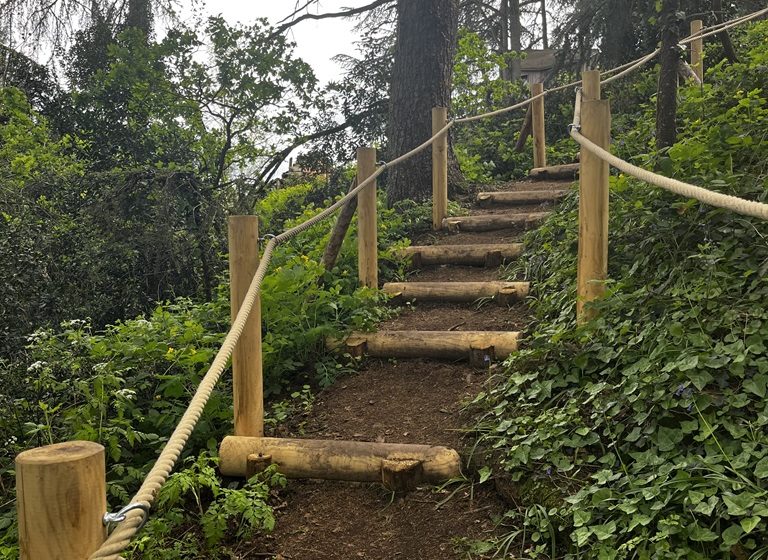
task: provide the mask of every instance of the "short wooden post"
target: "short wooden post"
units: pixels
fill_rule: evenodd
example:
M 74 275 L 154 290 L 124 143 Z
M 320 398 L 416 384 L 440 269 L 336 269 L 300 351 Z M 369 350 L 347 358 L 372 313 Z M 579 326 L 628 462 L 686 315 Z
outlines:
M 546 155 L 545 124 L 544 101 L 544 97 L 542 96 L 532 101 L 532 106 L 533 114 L 532 118 L 534 147 L 534 168 L 541 168 L 547 166 Z M 533 98 L 543 93 L 544 89 L 543 83 L 535 83 L 531 85 L 531 92 Z
M 582 323 L 592 318 L 594 314 L 585 312 L 585 304 L 602 296 L 606 290 L 604 282 L 607 277 L 608 247 L 609 187 L 609 165 L 586 149 L 581 149 L 579 219 L 579 238 L 577 292 L 577 320 Z M 581 134 L 607 150 L 610 143 L 610 104 L 608 100 L 584 98 L 587 88 L 591 95 L 599 94 L 599 85 L 595 88 L 595 74 L 587 72 L 584 76 L 584 88 L 581 109 Z
M 264 428 L 261 322 L 261 310 L 260 301 L 257 297 L 232 357 L 234 416 L 234 435 L 255 437 L 263 436 Z M 247 293 L 259 263 L 258 226 L 258 217 L 247 216 L 230 216 L 229 221 L 229 252 L 231 307 L 231 317 L 234 321 Z
M 373 288 L 378 288 L 377 230 L 377 190 L 376 179 L 358 193 L 358 258 L 359 278 L 361 285 Z M 373 174 L 376 169 L 376 152 L 374 148 L 360 147 L 357 151 L 357 177 L 358 185 Z
M 703 39 L 702 34 L 703 24 L 703 20 L 693 20 L 691 23 L 691 36 L 695 37 L 691 44 L 691 66 L 694 72 L 701 82 L 703 82 L 704 74 L 704 60 Z
M 103 446 L 93 442 L 76 441 L 56 444 L 24 451 L 15 458 L 20 554 L 21 560 L 86 560 L 104 542 L 106 535 L 103 519 L 107 507 L 106 497 L 105 455 Z
M 432 173 L 433 195 L 433 209 L 432 213 L 433 225 L 433 230 L 441 230 L 443 219 L 447 216 L 448 200 L 448 136 L 446 132 L 435 139 L 432 145 Z M 436 134 L 446 126 L 448 121 L 448 110 L 444 107 L 434 107 L 432 111 L 432 135 Z

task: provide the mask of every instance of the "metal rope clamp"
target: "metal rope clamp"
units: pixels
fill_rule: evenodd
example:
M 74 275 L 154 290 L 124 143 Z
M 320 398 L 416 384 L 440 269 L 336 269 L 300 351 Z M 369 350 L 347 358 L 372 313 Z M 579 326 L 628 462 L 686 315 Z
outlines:
M 102 522 L 105 527 L 109 527 L 110 524 L 120 523 L 125 521 L 129 512 L 135 510 L 140 510 L 144 511 L 144 516 L 141 523 L 137 528 L 137 531 L 143 527 L 148 519 L 150 506 L 140 503 L 133 503 L 124 507 L 117 512 L 113 513 L 108 512 L 103 515 Z
M 276 238 L 276 235 L 272 234 L 266 234 L 258 239 L 262 242 L 262 243 L 267 242 L 272 239 Z

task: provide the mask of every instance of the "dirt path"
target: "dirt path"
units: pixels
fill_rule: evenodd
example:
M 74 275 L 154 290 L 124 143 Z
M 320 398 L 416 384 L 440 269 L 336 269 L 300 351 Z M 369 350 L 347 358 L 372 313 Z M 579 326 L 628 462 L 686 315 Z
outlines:
M 246 558 L 274 558 L 319 560 L 364 559 L 444 560 L 468 558 L 457 546 L 461 540 L 489 539 L 496 530 L 496 521 L 506 508 L 489 484 L 454 483 L 440 489 L 424 488 L 403 496 L 394 496 L 379 484 L 358 484 L 323 481 L 291 481 L 283 495 L 284 504 L 279 510 L 275 533 L 254 544 L 254 553 Z M 467 364 L 426 360 L 368 360 L 358 374 L 341 380 L 318 395 L 312 411 L 290 435 L 315 438 L 445 445 L 454 448 L 466 459 L 473 442 L 462 438 L 462 428 L 471 420 L 462 415 L 462 402 L 474 397 L 482 388 L 488 374 L 470 368 Z M 380 325 L 380 330 L 523 330 L 528 321 L 527 308 L 521 304 L 508 309 L 494 305 L 420 304 L 407 306 L 399 316 Z M 408 278 L 413 281 L 480 281 L 498 279 L 499 270 L 454 266 L 429 267 Z M 504 231 L 483 233 L 431 234 L 417 241 L 423 244 L 517 242 L 523 231 Z M 530 184 L 509 184 L 504 190 L 532 190 Z M 567 183 L 536 184 L 534 188 L 566 188 Z M 520 207 L 492 211 L 521 212 Z M 541 205 L 521 211 L 540 211 Z M 472 213 L 488 213 L 488 210 L 473 209 Z

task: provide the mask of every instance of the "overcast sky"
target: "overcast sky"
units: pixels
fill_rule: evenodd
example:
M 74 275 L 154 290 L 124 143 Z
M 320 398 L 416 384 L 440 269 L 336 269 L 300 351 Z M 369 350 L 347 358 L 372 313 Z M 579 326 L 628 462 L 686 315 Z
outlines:
M 307 20 L 296 25 L 288 36 L 297 44 L 296 54 L 312 66 L 321 83 L 338 78 L 340 73 L 339 66 L 330 59 L 337 54 L 354 54 L 354 21 L 341 18 L 333 18 L 322 20 Z M 221 15 L 231 23 L 241 22 L 249 25 L 256 18 L 264 17 L 274 24 L 294 12 L 295 0 L 206 0 L 206 12 L 211 15 Z M 337 12 L 344 8 L 362 6 L 367 2 L 358 0 L 321 0 L 318 5 L 311 8 L 313 13 Z

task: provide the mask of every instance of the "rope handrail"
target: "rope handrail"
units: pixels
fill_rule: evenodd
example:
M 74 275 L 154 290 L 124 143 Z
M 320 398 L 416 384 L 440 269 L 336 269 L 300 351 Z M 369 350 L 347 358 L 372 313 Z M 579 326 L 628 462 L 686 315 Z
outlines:
M 479 115 L 452 120 L 423 143 L 392 160 L 381 165 L 367 178 L 332 205 L 308 220 L 270 239 L 266 246 L 246 295 L 226 336 L 211 365 L 198 386 L 185 412 L 131 502 L 141 507 L 129 511 L 97 551 L 90 556 L 90 560 L 118 560 L 146 519 L 148 511 L 170 474 L 198 421 L 235 348 L 259 294 L 275 247 L 303 232 L 329 217 L 369 185 L 387 169 L 403 162 L 424 150 L 456 124 L 467 123 L 509 112 L 525 106 L 546 95 L 582 85 L 581 80 L 550 89 L 514 105 Z M 740 213 L 768 219 L 768 205 L 717 193 L 655 174 L 619 159 L 581 135 L 575 126 L 570 126 L 570 134 L 580 144 L 617 168 L 646 181 L 685 196 L 691 196 L 715 206 L 730 208 Z M 768 13 L 768 8 L 706 29 L 681 41 L 687 43 L 699 38 L 714 35 Z M 619 72 L 602 83 L 610 83 L 636 70 L 654 58 L 661 51 L 657 50 L 631 62 L 601 73 L 601 77 Z M 577 89 L 577 100 L 581 94 Z
M 703 203 L 735 212 L 739 214 L 768 220 L 768 204 L 747 200 L 734 196 L 720 193 L 664 176 L 655 173 L 630 163 L 614 155 L 582 135 L 580 131 L 580 121 L 575 118 L 573 124 L 569 129 L 570 136 L 584 148 L 612 166 L 640 180 L 685 197 L 695 199 Z M 582 97 L 581 90 L 576 93 L 576 108 L 581 105 Z M 575 114 L 580 120 L 580 110 L 575 110 Z

